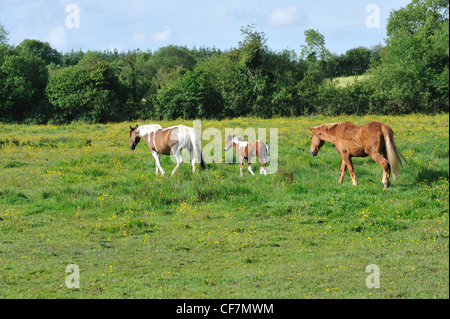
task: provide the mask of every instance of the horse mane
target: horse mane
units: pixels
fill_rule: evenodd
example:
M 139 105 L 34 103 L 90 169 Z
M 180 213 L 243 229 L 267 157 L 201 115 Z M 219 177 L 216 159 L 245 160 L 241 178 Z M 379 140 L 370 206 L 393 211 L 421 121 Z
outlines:
M 328 131 L 333 129 L 336 128 L 336 127 L 342 125 L 339 123 L 328 123 L 330 124 L 325 124 L 323 125 L 324 129 Z
M 135 127 L 131 127 L 130 125 L 130 133 L 129 131 L 130 138 L 132 133 L 132 132 L 136 130 L 139 126 L 138 127 L 137 123 Z
M 241 139 L 235 135 L 228 135 L 227 139 L 233 140 L 236 139 L 241 142 L 245 141 Z

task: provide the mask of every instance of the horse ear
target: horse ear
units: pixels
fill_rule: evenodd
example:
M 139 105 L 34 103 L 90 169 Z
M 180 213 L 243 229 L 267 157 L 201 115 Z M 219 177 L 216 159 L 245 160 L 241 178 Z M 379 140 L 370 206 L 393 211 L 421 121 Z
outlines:
M 309 130 L 313 131 L 313 128 L 309 128 Z
M 130 125 L 130 130 L 134 130 L 133 129 Z

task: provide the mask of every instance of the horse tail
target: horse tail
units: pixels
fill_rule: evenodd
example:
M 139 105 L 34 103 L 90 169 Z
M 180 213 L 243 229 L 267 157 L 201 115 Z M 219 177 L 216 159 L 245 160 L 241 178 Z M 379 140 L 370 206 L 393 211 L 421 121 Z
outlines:
M 270 152 L 270 148 L 269 144 L 261 141 L 257 141 L 257 146 L 260 160 L 263 164 L 267 164 L 269 161 Z
M 408 165 L 407 161 L 403 156 L 398 150 L 394 142 L 394 133 L 392 129 L 387 125 L 383 125 L 381 128 L 384 138 L 385 142 L 386 152 L 387 158 L 391 167 L 392 176 L 394 180 L 398 177 L 402 169 L 402 159 Z
M 270 147 L 268 143 L 264 143 L 266 148 L 266 157 L 267 155 L 266 160 L 266 164 L 269 160 L 270 154 Z
M 206 168 L 203 160 L 202 152 L 199 139 L 197 134 L 194 128 L 188 128 L 188 132 L 190 137 L 191 146 L 193 149 L 196 160 L 200 162 L 202 169 Z
M 200 149 L 200 160 L 201 168 L 204 169 L 206 168 L 204 163 L 203 158 L 202 152 Z

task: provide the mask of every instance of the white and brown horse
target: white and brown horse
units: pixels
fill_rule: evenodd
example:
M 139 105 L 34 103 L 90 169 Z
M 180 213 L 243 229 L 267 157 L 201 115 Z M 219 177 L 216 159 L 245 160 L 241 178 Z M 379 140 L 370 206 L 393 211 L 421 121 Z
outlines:
M 248 169 L 253 176 L 254 174 L 251 165 L 250 159 L 256 156 L 261 164 L 260 174 L 267 175 L 266 166 L 268 162 L 270 153 L 269 144 L 263 142 L 258 140 L 253 142 L 248 142 L 238 138 L 235 136 L 227 136 L 225 144 L 225 151 L 229 150 L 233 145 L 236 150 L 237 157 L 239 158 L 240 166 L 240 175 L 242 178 L 243 172 L 243 168 L 244 158 L 248 164 Z
M 202 168 L 205 168 L 199 139 L 196 132 L 193 128 L 181 125 L 163 128 L 163 127 L 157 124 L 149 124 L 140 126 L 130 127 L 130 141 L 131 139 L 130 149 L 134 150 L 140 139 L 146 140 L 147 144 L 151 151 L 156 163 L 156 175 L 160 171 L 164 177 L 165 173 L 160 164 L 160 155 L 174 155 L 176 159 L 177 163 L 176 167 L 172 170 L 172 177 L 183 162 L 181 154 L 182 149 L 187 149 L 189 152 L 192 164 L 192 169 L 195 173 L 195 165 L 196 161 L 200 163 Z

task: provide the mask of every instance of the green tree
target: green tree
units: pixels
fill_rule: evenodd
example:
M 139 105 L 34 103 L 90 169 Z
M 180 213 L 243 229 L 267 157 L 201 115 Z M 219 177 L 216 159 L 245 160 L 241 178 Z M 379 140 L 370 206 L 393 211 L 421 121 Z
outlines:
M 369 68 L 371 61 L 371 51 L 364 47 L 360 47 L 348 50 L 345 54 L 342 61 L 346 66 L 342 68 L 344 72 L 343 75 L 361 75 L 365 73 Z
M 57 65 L 61 64 L 62 60 L 62 56 L 57 50 L 52 48 L 48 42 L 42 42 L 42 41 L 26 39 L 22 41 L 18 47 L 35 55 L 39 57 L 48 65 L 52 63 Z
M 255 70 L 261 67 L 263 62 L 263 58 L 264 54 L 268 51 L 267 43 L 267 39 L 265 33 L 256 31 L 256 25 L 252 24 L 241 28 L 241 35 L 245 36 L 244 40 L 239 42 L 239 49 L 240 63 L 250 70 Z
M 217 54 L 207 59 L 200 62 L 196 68 L 197 68 L 203 72 L 212 89 L 220 95 L 215 104 L 215 108 L 222 108 L 219 112 L 219 117 L 234 117 L 243 114 L 242 105 L 243 98 L 242 89 L 244 87 L 245 83 L 240 67 L 239 62 L 234 59 L 232 54 L 225 53 L 223 54 Z
M 149 58 L 149 54 L 136 50 L 122 54 L 121 58 L 116 58 L 111 64 L 115 74 L 119 80 L 123 97 L 126 101 L 125 107 L 128 111 L 130 117 L 143 118 L 150 116 L 149 104 L 147 101 L 149 92 L 152 87 L 152 82 L 153 72 L 149 74 L 147 61 Z
M 210 119 L 213 118 L 220 118 L 223 107 L 223 102 L 220 93 L 216 90 L 208 76 L 201 68 L 196 68 L 192 71 L 178 71 L 176 75 L 172 77 L 168 84 L 158 91 L 157 98 L 157 114 L 164 119 L 175 119 L 180 117 L 185 119 L 204 118 Z
M 48 81 L 48 71 L 44 62 L 42 59 L 29 52 L 12 48 L 4 45 L 0 45 L 0 117 L 5 121 L 11 121 L 18 122 L 23 121 L 28 118 L 34 118 L 38 122 L 42 122 L 45 114 L 45 109 L 46 100 L 44 92 Z
M 156 94 L 156 90 L 164 86 L 170 78 L 170 76 L 174 70 L 180 68 L 192 71 L 196 64 L 196 60 L 191 51 L 186 47 L 170 45 L 166 47 L 162 47 L 146 60 L 145 65 L 144 64 L 146 74 L 152 81 L 153 90 Z
M 123 120 L 126 116 L 127 110 L 121 107 L 124 101 L 118 79 L 114 74 L 110 64 L 96 53 L 88 52 L 77 65 L 53 71 L 46 90 L 49 101 L 56 111 L 53 120 L 57 122 L 67 122 L 78 120 L 89 122 L 102 122 Z
M 264 32 L 257 32 L 255 24 L 241 28 L 241 33 L 244 37 L 244 40 L 239 42 L 239 47 L 235 52 L 239 65 L 239 75 L 240 81 L 237 82 L 241 85 L 238 89 L 240 101 L 239 101 L 242 114 L 251 114 L 257 116 L 267 117 L 272 115 L 271 104 L 270 106 L 271 88 L 269 75 L 266 66 L 269 50 L 267 46 L 267 38 Z
M 279 53 L 277 52 L 270 52 L 267 59 L 268 68 L 272 71 L 269 74 L 269 79 L 271 79 L 271 86 L 272 90 L 271 99 L 271 107 L 272 115 L 292 116 L 300 114 L 299 105 L 299 97 L 297 84 L 303 79 L 307 70 L 307 63 L 304 61 L 299 59 L 295 51 L 285 50 Z
M 403 92 L 405 96 L 404 102 L 412 98 L 415 102 L 407 109 L 401 111 L 416 112 L 425 112 L 448 111 L 448 91 L 449 80 L 448 76 L 449 18 L 448 13 L 449 0 L 414 0 L 405 7 L 392 12 L 389 18 L 387 26 L 387 43 L 386 52 L 381 57 L 381 64 L 373 73 L 377 93 L 381 96 L 385 96 L 387 92 L 392 92 L 392 96 L 397 96 Z M 398 111 L 398 102 L 393 102 L 392 107 L 393 113 Z M 390 101 L 402 101 L 397 98 Z M 392 79 L 398 79 L 394 83 Z
M 0 44 L 6 44 L 6 43 L 8 40 L 8 36 L 9 32 L 6 30 L 2 24 L 0 24 Z
M 326 60 L 331 53 L 326 49 L 325 44 L 325 37 L 317 30 L 312 29 L 304 30 L 305 40 L 305 44 L 301 46 L 301 55 L 302 59 L 305 59 L 311 61 Z
M 196 64 L 196 60 L 192 52 L 188 48 L 181 46 L 170 45 L 162 48 L 155 52 L 149 61 L 153 66 L 155 71 L 159 69 L 164 69 L 171 70 L 177 67 L 182 67 L 186 69 L 192 70 Z
M 83 51 L 79 50 L 80 51 L 74 51 L 73 48 L 70 52 L 66 52 L 62 54 L 62 66 L 65 67 L 77 65 L 81 59 L 82 59 L 85 54 Z

